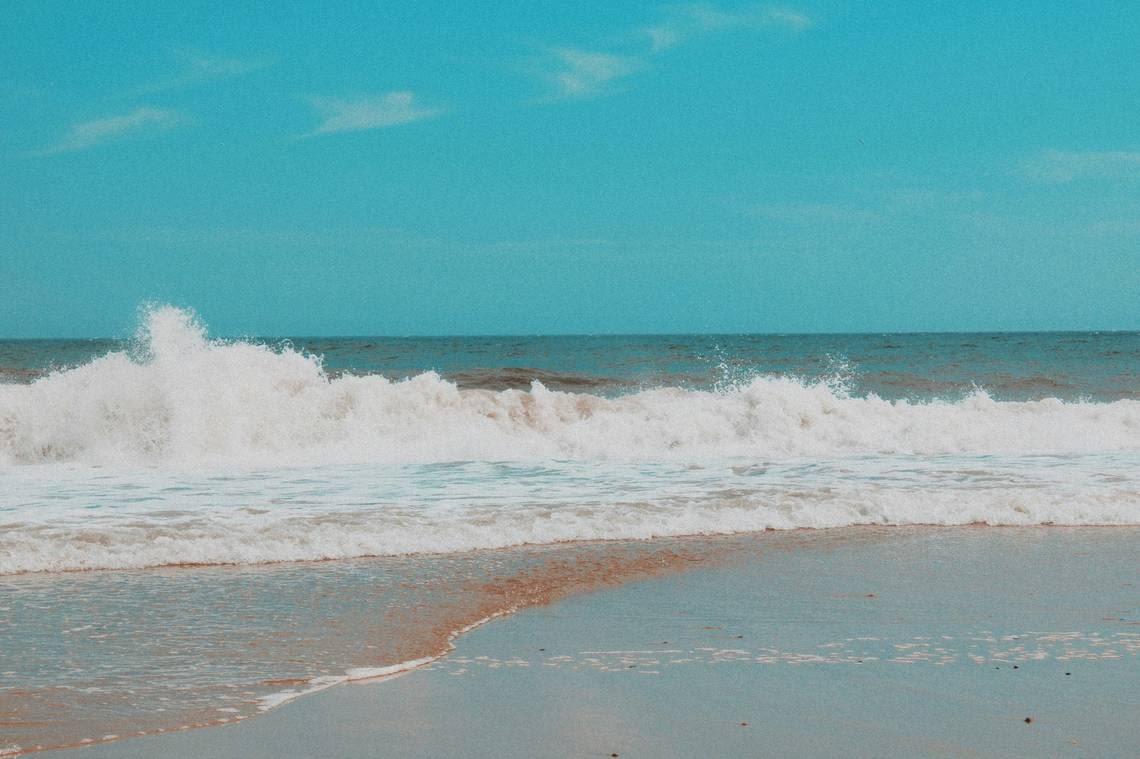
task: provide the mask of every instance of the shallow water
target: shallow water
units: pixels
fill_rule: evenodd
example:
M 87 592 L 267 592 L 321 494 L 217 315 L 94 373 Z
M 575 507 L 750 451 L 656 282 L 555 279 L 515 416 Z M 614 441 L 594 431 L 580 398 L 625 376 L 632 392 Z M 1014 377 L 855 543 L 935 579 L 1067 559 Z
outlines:
M 115 743 L 87 752 L 96 757 L 305 756 L 471 756 L 529 757 L 853 756 L 1133 757 L 1140 690 L 1140 570 L 1135 561 L 1140 528 L 929 528 L 923 527 L 774 532 L 736 538 L 736 550 L 690 570 L 534 608 L 463 635 L 451 654 L 399 680 L 335 689 L 291 704 L 237 727 Z
M 0 578 L 0 754 L 89 743 L 242 721 L 292 699 L 351 680 L 370 679 L 413 667 L 448 651 L 452 634 L 514 609 L 546 602 L 577 590 L 594 588 L 706 560 L 723 551 L 723 546 L 690 541 L 655 543 L 574 545 L 443 555 L 248 566 L 108 571 L 64 575 L 33 573 Z

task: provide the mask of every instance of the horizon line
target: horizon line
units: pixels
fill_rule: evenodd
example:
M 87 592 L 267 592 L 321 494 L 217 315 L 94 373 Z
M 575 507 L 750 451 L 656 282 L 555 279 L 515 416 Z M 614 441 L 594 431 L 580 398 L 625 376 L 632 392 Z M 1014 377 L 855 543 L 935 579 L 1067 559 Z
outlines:
M 1140 334 L 1140 328 L 1106 329 L 1004 329 L 982 330 L 876 330 L 854 331 L 767 331 L 745 332 L 585 332 L 484 333 L 324 334 L 226 334 L 209 336 L 209 340 L 307 340 L 418 339 L 507 339 L 530 338 L 630 338 L 703 337 L 839 337 L 889 335 L 911 336 L 930 335 L 989 335 Z M 45 341 L 125 341 L 133 339 L 133 335 L 119 336 L 103 335 L 84 337 L 74 336 L 0 337 L 0 342 Z

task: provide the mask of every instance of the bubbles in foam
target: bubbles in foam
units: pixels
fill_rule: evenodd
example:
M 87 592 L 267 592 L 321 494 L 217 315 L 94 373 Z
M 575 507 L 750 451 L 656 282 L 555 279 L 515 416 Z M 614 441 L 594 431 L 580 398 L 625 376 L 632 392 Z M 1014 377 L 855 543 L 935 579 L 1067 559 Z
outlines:
M 67 569 L 132 568 L 173 564 L 241 564 L 417 553 L 439 553 L 568 541 L 647 538 L 774 529 L 839 527 L 853 525 L 972 524 L 1140 525 L 1140 455 L 1001 458 L 951 457 L 927 460 L 920 467 L 907 457 L 867 457 L 743 465 L 647 464 L 643 462 L 546 462 L 534 465 L 490 463 L 333 467 L 247 472 L 106 472 L 93 482 L 87 470 L 30 467 L 1 477 L 13 503 L 22 503 L 20 530 L 0 530 L 0 573 Z

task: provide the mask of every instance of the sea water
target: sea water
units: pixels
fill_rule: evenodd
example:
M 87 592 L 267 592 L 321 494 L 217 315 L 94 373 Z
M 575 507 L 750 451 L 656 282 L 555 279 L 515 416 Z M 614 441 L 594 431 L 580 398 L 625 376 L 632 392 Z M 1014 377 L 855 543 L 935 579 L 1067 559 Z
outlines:
M 415 659 L 441 626 L 466 624 L 495 609 L 471 590 L 582 553 L 581 541 L 657 541 L 775 529 L 892 525 L 1140 525 L 1140 333 L 213 339 L 191 312 L 162 306 L 146 311 L 137 336 L 117 341 L 0 341 L 0 727 L 0 748 L 64 743 L 248 716 L 275 693 L 296 694 L 354 671 Z

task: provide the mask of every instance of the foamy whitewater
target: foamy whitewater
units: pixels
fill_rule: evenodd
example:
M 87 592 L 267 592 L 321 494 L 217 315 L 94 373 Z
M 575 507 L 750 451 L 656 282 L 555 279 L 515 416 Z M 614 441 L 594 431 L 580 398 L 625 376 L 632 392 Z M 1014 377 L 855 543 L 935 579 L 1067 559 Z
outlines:
M 465 550 L 572 540 L 617 539 L 864 524 L 1140 524 L 1140 404 L 1133 357 L 1113 374 L 1116 400 L 1066 397 L 997 400 L 981 385 L 958 395 L 890 398 L 855 390 L 845 378 L 748 373 L 701 387 L 627 385 L 608 393 L 556 391 L 535 380 L 528 389 L 467 388 L 430 370 L 404 378 L 326 371 L 321 357 L 284 345 L 211 340 L 189 312 L 163 306 L 150 311 L 134 345 L 24 383 L 0 383 L 0 573 L 142 567 L 194 563 L 237 564 Z M 1047 387 L 1048 367 L 1029 378 Z

